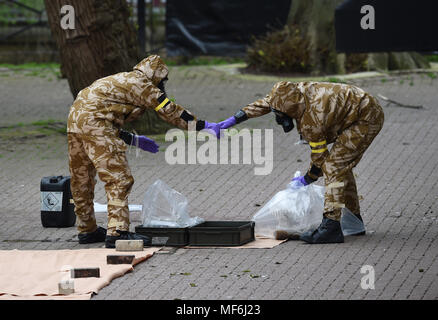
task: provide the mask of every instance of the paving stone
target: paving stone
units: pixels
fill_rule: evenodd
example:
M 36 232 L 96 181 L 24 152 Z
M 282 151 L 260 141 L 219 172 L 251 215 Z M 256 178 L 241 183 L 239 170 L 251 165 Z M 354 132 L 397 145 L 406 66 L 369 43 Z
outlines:
M 384 83 L 377 78 L 355 80 L 357 84 L 376 96 L 380 94 L 403 103 L 424 104 L 425 110 L 405 109 L 384 103 L 385 119 L 384 127 L 355 169 L 359 194 L 363 196 L 361 208 L 368 234 L 362 237 L 346 237 L 345 243 L 332 245 L 306 245 L 299 241 L 289 241 L 272 249 L 177 249 L 174 253 L 155 255 L 135 267 L 133 272 L 114 280 L 92 298 L 97 300 L 124 299 L 288 299 L 438 299 L 438 263 L 435 255 L 438 250 L 438 163 L 438 95 L 438 81 L 414 75 L 413 86 L 407 76 L 392 78 Z M 129 200 L 130 204 L 142 204 L 146 188 L 159 178 L 188 198 L 190 215 L 210 220 L 249 220 L 277 192 L 285 188 L 297 170 L 306 171 L 310 157 L 309 147 L 294 145 L 298 138 L 296 131 L 286 135 L 275 123 L 274 118 L 269 115 L 242 123 L 237 128 L 272 128 L 274 133 L 274 161 L 272 174 L 265 176 L 254 176 L 255 165 L 167 165 L 162 151 L 157 154 L 141 152 L 137 159 L 133 149 L 127 156 L 135 181 Z M 39 185 L 42 176 L 69 175 L 66 137 L 60 133 L 32 139 L 0 140 L 0 250 L 43 250 L 91 248 L 102 248 L 105 244 L 79 245 L 75 228 L 43 228 L 41 224 Z M 201 67 L 183 69 L 172 67 L 167 94 L 201 118 L 211 121 L 223 120 L 245 105 L 268 93 L 275 82 L 245 80 L 211 71 Z M 66 80 L 48 81 L 18 74 L 12 79 L 0 78 L 1 103 L 0 114 L 0 127 L 49 119 L 65 121 L 72 98 Z M 361 289 L 361 266 L 368 264 L 375 268 L 375 290 Z M 103 184 L 99 181 L 96 186 L 95 202 L 107 203 Z M 141 211 L 131 214 L 131 232 L 141 221 Z M 106 214 L 96 213 L 98 225 L 107 226 Z M 163 147 L 170 143 L 159 142 Z M 252 279 L 250 274 L 261 276 Z

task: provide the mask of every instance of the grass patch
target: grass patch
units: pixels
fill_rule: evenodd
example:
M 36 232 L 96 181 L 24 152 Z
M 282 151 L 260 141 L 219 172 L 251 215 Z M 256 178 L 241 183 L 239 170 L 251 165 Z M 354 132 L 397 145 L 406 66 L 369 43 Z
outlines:
M 437 78 L 437 74 L 436 73 L 430 72 L 431 73 L 427 73 L 427 76 L 432 79 L 436 79 Z
M 339 78 L 333 77 L 329 77 L 331 78 L 328 78 L 324 80 L 325 82 L 338 83 L 345 83 L 347 82 Z
M 25 74 L 25 76 L 35 76 L 33 77 L 37 76 L 41 76 L 41 71 L 37 70 L 33 71 L 30 72 Z
M 49 120 L 42 120 L 36 121 L 31 123 L 31 125 L 38 126 L 45 126 L 57 123 L 57 121 L 52 119 L 47 119 Z
M 30 63 L 18 64 L 0 63 L 0 68 L 5 68 L 13 70 L 34 70 L 51 69 L 55 69 L 59 70 L 60 68 L 60 64 L 56 63 L 36 63 L 32 62 Z
M 0 139 L 27 138 L 38 138 L 58 134 L 67 135 L 67 130 L 66 123 L 58 121 L 51 119 L 46 120 L 41 120 L 26 124 L 21 122 L 11 125 L 0 128 Z
M 25 76 L 34 77 L 38 76 L 42 78 L 46 76 L 46 73 L 50 73 L 55 75 L 56 77 L 61 78 L 60 64 L 56 63 L 32 63 L 16 64 L 0 63 L 0 68 L 5 68 L 14 72 L 15 73 L 26 71 Z
M 243 59 L 230 57 L 201 56 L 197 57 L 185 57 L 181 56 L 181 57 L 170 58 L 164 59 L 165 63 L 169 66 L 202 66 L 223 65 L 237 63 L 243 63 L 244 61 Z

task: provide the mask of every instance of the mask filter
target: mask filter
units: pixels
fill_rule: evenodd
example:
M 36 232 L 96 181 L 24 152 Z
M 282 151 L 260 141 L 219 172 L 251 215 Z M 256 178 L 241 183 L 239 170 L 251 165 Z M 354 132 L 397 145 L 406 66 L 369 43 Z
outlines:
M 168 79 L 166 78 L 164 79 L 159 83 L 157 87 L 164 93 L 166 93 L 165 90 L 165 86 Z
M 271 110 L 275 113 L 275 117 L 277 124 L 282 126 L 285 133 L 287 133 L 293 130 L 294 128 L 293 119 L 284 113 L 274 109 Z

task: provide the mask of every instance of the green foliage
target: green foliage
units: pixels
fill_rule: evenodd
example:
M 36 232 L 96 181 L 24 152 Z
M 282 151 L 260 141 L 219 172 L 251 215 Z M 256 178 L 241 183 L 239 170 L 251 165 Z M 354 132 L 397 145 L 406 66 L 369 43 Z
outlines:
M 23 7 L 9 2 L 2 2 L 0 9 L 0 25 L 6 26 L 8 25 L 27 24 L 36 23 L 38 20 L 38 14 Z M 44 0 L 19 0 L 20 3 L 26 6 L 40 11 L 44 9 Z
M 426 58 L 429 62 L 433 62 L 438 63 L 438 55 L 436 54 L 434 55 L 426 55 Z
M 292 73 L 294 72 L 303 73 L 309 72 L 311 68 L 310 57 L 310 42 L 302 36 L 300 30 L 296 27 L 286 25 L 283 29 L 272 31 L 258 38 L 253 37 L 252 42 L 247 51 L 246 61 L 249 69 L 253 69 L 258 71 Z
M 347 54 L 346 57 L 345 65 L 345 69 L 347 73 L 354 73 L 358 72 L 365 71 L 368 69 L 368 54 L 364 53 L 365 54 Z

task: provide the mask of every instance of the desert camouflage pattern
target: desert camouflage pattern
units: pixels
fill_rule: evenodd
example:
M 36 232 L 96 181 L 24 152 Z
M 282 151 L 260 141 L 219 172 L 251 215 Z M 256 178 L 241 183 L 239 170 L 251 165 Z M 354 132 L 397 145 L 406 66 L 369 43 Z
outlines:
M 129 168 L 125 153 L 127 146 L 119 137 L 119 132 L 124 123 L 137 119 L 148 109 L 155 110 L 162 119 L 182 129 L 188 129 L 188 122 L 180 117 L 185 110 L 185 119 L 190 114 L 196 122 L 196 118 L 182 107 L 168 100 L 164 93 L 157 87 L 160 82 L 168 76 L 168 69 L 159 56 L 154 55 L 145 59 L 135 66 L 133 71 L 120 73 L 97 80 L 79 93 L 70 110 L 67 127 L 68 135 L 69 161 L 71 180 L 71 189 L 77 217 L 78 232 L 92 232 L 97 229 L 93 203 L 96 172 L 104 183 L 108 202 L 108 218 L 107 235 L 117 235 L 116 230 L 129 231 L 129 220 L 128 197 L 134 181 Z
M 360 214 L 360 209 L 355 180 L 352 170 L 360 160 L 366 150 L 382 128 L 384 120 L 383 110 L 375 98 L 361 89 L 352 85 L 317 82 L 305 82 L 295 83 L 282 81 L 276 84 L 267 96 L 252 103 L 242 109 L 249 118 L 261 116 L 270 112 L 272 108 L 287 114 L 296 121 L 299 134 L 309 143 L 311 150 L 311 160 L 310 167 L 314 166 L 321 169 L 325 179 L 325 216 L 334 220 L 340 220 L 342 207 L 346 207 L 356 214 Z M 308 174 L 313 178 L 319 178 L 311 173 L 309 168 Z M 330 150 L 328 148 L 329 144 L 333 144 Z
M 162 104 L 160 100 L 164 93 L 157 87 L 160 82 L 167 77 L 169 72 L 167 67 L 158 55 L 153 55 L 143 60 L 130 72 L 123 72 L 97 80 L 88 87 L 80 91 L 70 110 L 67 127 L 67 132 L 97 135 L 103 135 L 112 134 L 121 128 L 125 122 L 129 122 L 137 119 L 148 109 L 154 110 Z M 191 115 L 191 113 L 172 101 L 168 101 L 166 105 L 157 111 L 158 116 L 169 123 L 184 130 L 188 129 L 187 122 L 180 117 L 184 111 Z
M 71 177 L 71 189 L 75 207 L 75 212 L 77 216 L 77 227 L 79 232 L 94 232 L 97 228 L 94 211 L 94 189 L 96 182 L 96 173 L 105 184 L 108 208 L 108 216 L 107 235 L 117 235 L 116 230 L 129 231 L 130 220 L 129 220 L 128 197 L 134 181 L 129 168 L 125 153 L 127 146 L 122 140 L 116 137 L 83 135 L 84 134 L 68 133 L 69 164 Z

